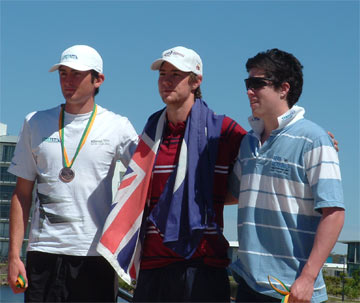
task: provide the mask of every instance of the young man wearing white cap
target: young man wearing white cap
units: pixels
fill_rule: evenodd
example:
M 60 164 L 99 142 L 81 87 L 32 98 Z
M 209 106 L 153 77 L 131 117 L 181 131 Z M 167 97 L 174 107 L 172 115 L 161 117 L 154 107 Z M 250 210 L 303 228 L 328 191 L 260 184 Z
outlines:
M 33 112 L 26 117 L 9 171 L 18 177 L 11 203 L 8 283 L 15 293 L 25 292 L 25 302 L 116 302 L 117 280 L 114 271 L 95 249 L 105 220 L 110 210 L 112 199 L 112 178 L 116 162 L 120 159 L 126 167 L 138 142 L 138 135 L 127 118 L 115 114 L 96 104 L 94 98 L 104 80 L 102 59 L 96 50 L 86 45 L 75 45 L 62 52 L 60 62 L 52 67 L 50 71 L 59 70 L 60 84 L 66 103 L 48 110 Z M 35 181 L 35 189 L 36 201 L 34 207 L 27 251 L 26 270 L 20 258 L 20 251 L 28 221 Z M 16 280 L 21 275 L 25 281 L 25 288 L 16 288 Z
M 201 98 L 200 85 L 202 81 L 203 69 L 202 61 L 197 53 L 184 47 L 175 47 L 163 52 L 162 57 L 154 62 L 150 68 L 159 71 L 158 86 L 160 95 L 166 107 L 150 116 L 143 133 L 139 145 L 129 166 L 134 169 L 124 176 L 123 186 L 118 193 L 120 210 L 125 209 L 126 198 L 137 191 L 132 189 L 125 193 L 127 184 L 134 180 L 134 173 L 138 166 L 132 161 L 146 161 L 145 157 L 153 157 L 145 166 L 149 170 L 144 174 L 152 177 L 141 191 L 142 203 L 138 209 L 145 209 L 143 217 L 134 217 L 134 224 L 139 223 L 139 230 L 132 233 L 145 235 L 137 242 L 131 236 L 120 239 L 113 238 L 123 233 L 122 227 L 124 220 L 116 222 L 115 206 L 107 222 L 98 249 L 113 265 L 121 276 L 133 283 L 138 278 L 133 300 L 137 302 L 190 302 L 194 301 L 213 302 L 230 302 L 230 288 L 226 268 L 230 262 L 227 256 L 228 243 L 223 235 L 223 211 L 228 173 L 238 151 L 241 139 L 246 132 L 233 119 L 213 113 Z M 118 248 L 112 246 L 113 242 L 120 243 Z M 138 198 L 130 203 L 134 206 L 138 202 Z

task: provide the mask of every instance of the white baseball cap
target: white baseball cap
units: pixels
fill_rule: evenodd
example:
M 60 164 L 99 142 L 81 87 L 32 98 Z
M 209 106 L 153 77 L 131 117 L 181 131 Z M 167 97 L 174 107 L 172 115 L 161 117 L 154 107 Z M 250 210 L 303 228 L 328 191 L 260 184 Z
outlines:
M 58 68 L 62 65 L 66 66 L 79 71 L 83 71 L 94 70 L 100 73 L 104 72 L 103 71 L 103 62 L 101 57 L 97 51 L 91 47 L 84 45 L 75 45 L 65 50 L 62 54 L 59 63 L 55 64 L 48 72 L 52 72 L 59 69 Z
M 181 46 L 178 46 L 173 48 L 166 50 L 162 53 L 162 57 L 154 61 L 151 66 L 151 70 L 159 70 L 163 62 L 167 62 L 173 65 L 178 69 L 185 72 L 192 72 L 198 75 L 203 75 L 203 66 L 202 61 L 200 57 L 194 50 L 186 48 Z

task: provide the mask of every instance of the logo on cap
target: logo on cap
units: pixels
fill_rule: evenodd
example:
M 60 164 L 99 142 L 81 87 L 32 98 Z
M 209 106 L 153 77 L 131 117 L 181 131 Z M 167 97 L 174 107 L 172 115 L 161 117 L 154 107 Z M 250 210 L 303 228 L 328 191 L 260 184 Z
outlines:
M 61 61 L 65 61 L 70 59 L 74 59 L 77 60 L 78 58 L 76 55 L 72 54 L 68 54 L 64 55 L 61 59 Z
M 184 57 L 184 55 L 176 51 L 172 50 L 170 50 L 170 51 L 162 55 L 165 57 L 167 57 L 173 55 L 178 55 L 182 57 Z

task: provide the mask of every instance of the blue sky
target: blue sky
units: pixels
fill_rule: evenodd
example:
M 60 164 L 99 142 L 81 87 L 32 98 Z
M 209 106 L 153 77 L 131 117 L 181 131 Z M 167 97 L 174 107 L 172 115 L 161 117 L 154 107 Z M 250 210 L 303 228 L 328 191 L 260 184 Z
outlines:
M 332 131 L 340 143 L 340 156 L 346 207 L 346 221 L 340 239 L 346 240 L 355 239 L 360 240 L 359 155 L 359 113 L 359 1 L 170 1 L 2 1 L 0 3 L 1 24 L 0 63 L 0 121 L 8 125 L 8 133 L 16 136 L 19 132 L 25 115 L 30 112 L 55 106 L 63 101 L 57 73 L 48 73 L 49 68 L 56 63 L 64 49 L 75 44 L 87 44 L 98 50 L 103 57 L 105 80 L 96 99 L 97 103 L 115 112 L 128 117 L 140 134 L 149 114 L 164 107 L 157 90 L 157 72 L 150 71 L 150 65 L 165 49 L 180 45 L 192 48 L 200 54 L 204 64 L 203 95 L 208 105 L 218 113 L 224 113 L 239 122 L 246 130 L 250 129 L 246 118 L 251 114 L 243 80 L 246 76 L 245 61 L 259 52 L 275 47 L 293 53 L 304 66 L 304 84 L 303 93 L 298 105 L 305 107 L 307 118 Z M 225 234 L 229 240 L 236 240 L 236 206 L 230 206 L 225 209 Z M 338 243 L 334 251 L 344 253 L 345 246 Z

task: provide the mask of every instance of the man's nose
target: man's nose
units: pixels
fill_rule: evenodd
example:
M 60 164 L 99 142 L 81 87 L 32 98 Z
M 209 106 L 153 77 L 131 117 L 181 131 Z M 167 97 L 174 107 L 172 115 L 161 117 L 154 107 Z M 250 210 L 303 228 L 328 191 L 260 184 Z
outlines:
M 73 83 L 73 76 L 71 75 L 67 75 L 63 77 L 62 80 L 65 85 L 72 85 Z
M 247 94 L 249 97 L 254 95 L 255 93 L 254 89 L 250 87 L 247 89 Z
M 161 82 L 163 85 L 168 87 L 172 85 L 172 81 L 170 77 L 167 76 L 163 77 L 163 78 Z

